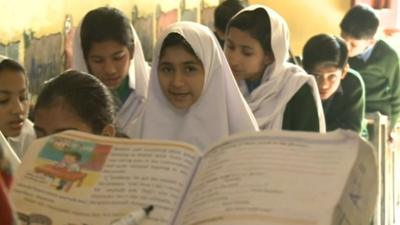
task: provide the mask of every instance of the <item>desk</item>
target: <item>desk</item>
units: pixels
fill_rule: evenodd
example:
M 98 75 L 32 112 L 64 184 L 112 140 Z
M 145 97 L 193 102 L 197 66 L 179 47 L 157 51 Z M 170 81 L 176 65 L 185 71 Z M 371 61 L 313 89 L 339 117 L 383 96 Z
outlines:
M 71 172 L 69 171 L 65 168 L 61 168 L 54 165 L 49 164 L 35 167 L 35 172 L 42 173 L 48 176 L 55 177 L 59 178 L 59 179 L 68 181 L 65 188 L 66 193 L 71 187 L 74 182 L 78 182 L 77 184 L 78 188 L 82 183 L 87 174 L 86 173 L 78 172 Z

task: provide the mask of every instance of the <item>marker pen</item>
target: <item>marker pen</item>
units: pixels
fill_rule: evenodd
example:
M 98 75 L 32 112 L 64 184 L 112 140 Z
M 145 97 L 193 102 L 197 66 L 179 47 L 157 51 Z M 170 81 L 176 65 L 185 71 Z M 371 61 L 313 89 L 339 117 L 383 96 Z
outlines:
M 110 225 L 138 225 L 142 219 L 143 219 L 150 214 L 150 212 L 154 209 L 153 205 L 150 205 L 146 207 L 136 211 L 131 212 L 125 216 L 112 222 Z

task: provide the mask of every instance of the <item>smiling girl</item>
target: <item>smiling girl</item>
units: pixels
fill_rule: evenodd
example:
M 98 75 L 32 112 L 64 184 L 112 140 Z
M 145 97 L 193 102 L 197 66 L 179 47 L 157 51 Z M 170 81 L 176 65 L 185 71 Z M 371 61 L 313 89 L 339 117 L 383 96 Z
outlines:
M 242 97 L 218 42 L 212 32 L 205 26 L 190 22 L 179 22 L 169 26 L 157 43 L 150 78 L 148 99 L 146 103 L 144 112 L 138 123 L 134 124 L 129 135 L 134 137 L 185 141 L 202 149 L 222 138 L 235 133 L 258 130 L 255 120 L 250 110 Z

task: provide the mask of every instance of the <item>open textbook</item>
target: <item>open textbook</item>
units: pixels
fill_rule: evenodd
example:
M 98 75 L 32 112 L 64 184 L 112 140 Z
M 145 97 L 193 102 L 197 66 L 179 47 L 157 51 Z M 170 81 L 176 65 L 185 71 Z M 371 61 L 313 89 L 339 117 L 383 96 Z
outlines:
M 12 194 L 20 220 L 26 224 L 39 221 L 43 224 L 68 225 L 107 225 L 133 211 L 148 205 L 154 205 L 154 211 L 143 221 L 142 225 L 227 225 L 237 224 L 256 225 L 260 224 L 293 225 L 327 224 L 348 225 L 364 225 L 369 223 L 377 200 L 378 180 L 377 162 L 372 147 L 360 139 L 356 134 L 345 131 L 338 131 L 326 134 L 295 132 L 276 132 L 270 131 L 244 134 L 227 138 L 203 153 L 191 146 L 178 142 L 121 139 L 96 136 L 75 131 L 68 131 L 57 135 L 37 140 L 27 152 L 17 172 L 16 181 L 12 189 Z

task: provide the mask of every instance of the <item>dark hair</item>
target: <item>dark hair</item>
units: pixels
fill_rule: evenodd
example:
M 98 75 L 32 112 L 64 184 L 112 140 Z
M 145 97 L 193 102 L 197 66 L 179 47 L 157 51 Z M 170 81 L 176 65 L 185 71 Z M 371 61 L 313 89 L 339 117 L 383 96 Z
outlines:
M 81 45 L 84 57 L 86 60 L 91 47 L 93 42 L 100 42 L 113 40 L 127 47 L 128 49 L 133 50 L 134 44 L 134 39 L 129 19 L 119 10 L 115 8 L 109 7 L 101 7 L 95 9 L 88 12 L 83 19 L 81 26 L 81 30 L 80 34 L 81 40 Z
M 26 76 L 26 73 L 24 67 L 18 62 L 12 59 L 6 58 L 2 60 L 0 58 L 0 72 L 7 71 L 19 72 Z M 27 87 L 29 83 L 29 79 L 27 78 L 26 78 L 26 83 Z
M 348 58 L 348 52 L 347 47 L 345 43 L 342 39 L 338 37 L 325 34 L 320 34 L 315 36 L 314 36 L 308 40 L 303 49 L 303 67 L 308 73 L 312 73 L 316 66 L 322 63 L 340 68 L 341 70 L 346 66 Z
M 64 155 L 68 155 L 72 156 L 78 161 L 80 160 L 82 156 L 81 155 L 79 152 L 68 150 L 69 151 L 65 151 L 64 154 Z
M 349 10 L 341 21 L 340 26 L 342 32 L 353 37 L 357 39 L 372 39 L 375 34 L 379 25 L 379 20 L 377 16 L 372 8 L 366 5 L 356 5 Z
M 7 58 L 6 59 L 0 60 L 0 72 L 2 71 L 9 70 L 23 73 L 24 74 L 25 74 L 25 70 L 21 64 L 14 60 Z
M 166 38 L 164 40 L 161 46 L 160 54 L 160 58 L 164 55 L 165 51 L 166 48 L 174 46 L 182 46 L 188 53 L 192 54 L 197 58 L 198 58 L 195 52 L 191 46 L 184 37 L 177 33 L 173 33 L 175 32 L 168 34 Z
M 214 27 L 220 30 L 221 31 L 225 32 L 228 23 L 231 18 L 238 12 L 243 9 L 246 5 L 243 1 L 239 0 L 226 0 L 220 4 L 215 8 L 214 15 Z
M 259 8 L 252 11 L 245 11 L 236 16 L 229 22 L 228 26 L 228 30 L 232 27 L 238 28 L 240 30 L 248 33 L 259 42 L 263 49 L 265 54 L 269 54 L 273 53 L 271 45 L 271 25 L 269 16 L 267 12 L 261 8 Z
M 95 134 L 100 134 L 105 126 L 114 122 L 115 111 L 113 98 L 109 90 L 102 82 L 92 75 L 86 73 L 73 70 L 69 70 L 46 82 L 38 97 L 35 107 L 35 111 L 41 108 L 51 107 L 60 102 L 64 103 L 68 106 L 85 122 L 90 126 Z

